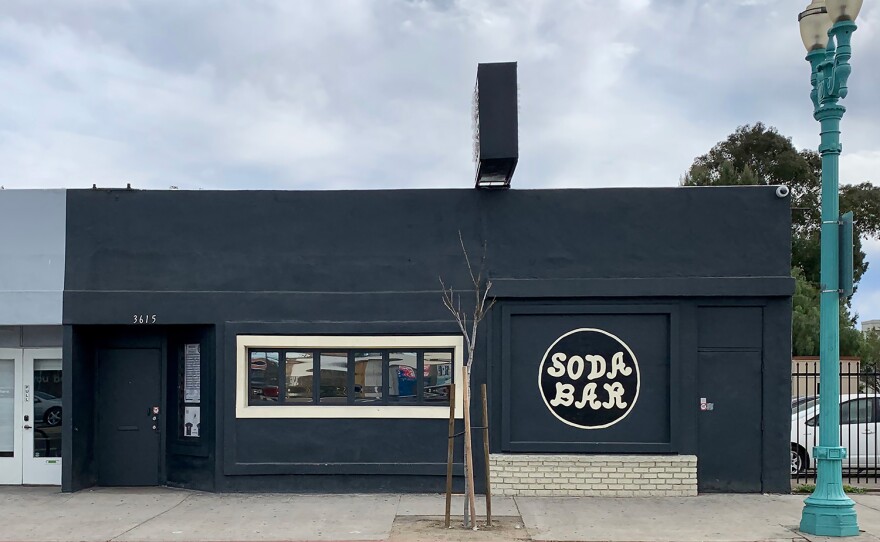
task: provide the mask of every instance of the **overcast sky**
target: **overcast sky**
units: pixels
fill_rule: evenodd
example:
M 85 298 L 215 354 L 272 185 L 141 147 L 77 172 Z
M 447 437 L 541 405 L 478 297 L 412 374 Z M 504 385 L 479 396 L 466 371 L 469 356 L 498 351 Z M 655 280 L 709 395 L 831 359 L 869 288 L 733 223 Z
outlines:
M 421 1 L 363 0 L 133 1 L 111 0 L 1 0 L 0 7 L 0 184 L 7 188 L 121 186 L 130 183 L 137 188 L 280 189 L 472 187 L 470 100 L 478 62 L 518 61 L 520 103 L 520 160 L 514 179 L 514 187 L 675 186 L 693 160 L 740 125 L 762 121 L 790 137 L 798 148 L 818 146 L 818 126 L 811 116 L 808 69 L 796 19 L 809 0 L 609 0 Z M 843 129 L 842 182 L 880 181 L 880 6 L 868 1 L 859 17 Z M 854 302 L 863 319 L 880 318 L 880 241 L 867 243 L 871 267 Z

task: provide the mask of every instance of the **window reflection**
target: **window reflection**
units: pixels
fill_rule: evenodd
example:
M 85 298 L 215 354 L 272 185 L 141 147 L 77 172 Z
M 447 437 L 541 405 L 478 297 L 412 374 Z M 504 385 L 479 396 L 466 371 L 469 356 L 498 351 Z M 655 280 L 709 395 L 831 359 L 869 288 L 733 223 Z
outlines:
M 388 394 L 390 402 L 414 402 L 418 400 L 417 391 L 417 353 L 413 352 L 391 352 L 389 355 L 389 387 Z
M 61 457 L 62 394 L 62 372 L 60 368 L 61 360 L 34 360 L 35 366 L 33 373 L 33 407 L 34 411 L 33 448 L 34 457 Z
M 382 386 L 383 368 L 383 356 L 381 352 L 355 352 L 354 397 L 356 403 L 370 403 L 381 402 L 383 399 Z
M 285 403 L 313 403 L 313 353 L 295 352 L 289 351 L 285 353 L 285 372 L 286 388 Z
M 14 415 L 15 399 L 15 361 L 11 359 L 0 359 L 0 457 L 14 457 L 14 444 L 15 426 L 18 421 Z
M 840 424 L 860 424 L 873 423 L 875 418 L 874 413 L 874 398 L 860 398 L 862 399 L 853 400 L 843 403 L 840 410 Z
M 452 353 L 448 352 L 426 352 L 424 355 L 424 373 L 425 377 L 424 398 L 425 402 L 446 402 L 448 405 L 449 395 L 449 388 L 452 383 Z
M 448 405 L 450 387 L 454 378 L 454 352 L 450 350 L 438 351 L 423 349 L 404 351 L 350 349 L 321 351 L 290 349 L 249 348 L 247 352 L 248 368 L 249 405 L 287 404 L 302 405 L 318 403 L 335 405 L 352 404 L 368 405 L 383 404 L 416 404 Z
M 278 402 L 279 394 L 278 369 L 279 357 L 279 352 L 275 351 L 250 351 L 249 359 L 250 365 L 250 378 L 251 402 Z
M 348 352 L 321 352 L 319 355 L 319 372 L 320 402 L 327 404 L 343 404 L 347 403 L 347 390 L 348 356 Z

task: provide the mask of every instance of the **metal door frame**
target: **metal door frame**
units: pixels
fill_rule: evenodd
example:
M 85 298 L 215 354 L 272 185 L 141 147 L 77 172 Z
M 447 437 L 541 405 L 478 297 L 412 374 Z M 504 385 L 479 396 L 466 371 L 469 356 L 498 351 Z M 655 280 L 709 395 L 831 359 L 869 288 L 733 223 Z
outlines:
M 34 441 L 30 432 L 22 433 L 24 437 L 22 441 L 22 480 L 23 484 L 44 485 L 60 485 L 62 473 L 62 457 L 44 458 L 34 458 Z M 24 348 L 23 353 L 23 365 L 21 389 L 29 388 L 30 393 L 24 395 L 22 416 L 29 416 L 30 420 L 25 424 L 33 426 L 30 431 L 36 431 L 36 422 L 34 414 L 34 403 L 32 398 L 36 390 L 30 388 L 33 384 L 34 367 L 36 360 L 58 360 L 59 370 L 63 370 L 62 348 Z M 62 425 L 65 417 L 62 410 Z

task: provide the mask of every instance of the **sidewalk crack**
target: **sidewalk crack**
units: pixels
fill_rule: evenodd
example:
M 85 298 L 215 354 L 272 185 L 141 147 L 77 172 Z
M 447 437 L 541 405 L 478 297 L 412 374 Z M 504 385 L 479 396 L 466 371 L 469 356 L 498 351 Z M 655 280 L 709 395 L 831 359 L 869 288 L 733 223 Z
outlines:
M 867 508 L 876 511 L 880 511 L 880 508 L 876 508 L 875 506 L 871 506 L 863 503 L 864 502 L 855 501 L 857 506 L 859 506 Z
M 523 516 L 519 506 L 518 500 L 518 496 L 512 496 L 513 501 L 519 518 L 519 520 L 522 525 L 522 529 L 527 533 L 529 541 L 534 539 L 534 535 L 528 528 L 523 518 Z
M 402 494 L 397 494 L 397 501 L 394 512 L 394 515 L 391 522 L 391 526 L 389 528 L 388 535 L 389 540 L 395 523 L 399 517 L 400 507 L 402 498 Z
M 193 494 L 187 492 L 186 496 L 173 506 L 156 514 L 153 516 L 148 518 L 123 532 L 116 535 L 106 541 L 108 542 L 112 542 L 143 525 L 173 510 L 174 510 L 190 498 Z
M 794 542 L 811 542 L 811 539 L 809 538 L 803 533 L 793 527 L 787 526 L 783 524 L 779 524 L 782 528 L 789 531 L 793 533 L 796 537 L 791 540 Z

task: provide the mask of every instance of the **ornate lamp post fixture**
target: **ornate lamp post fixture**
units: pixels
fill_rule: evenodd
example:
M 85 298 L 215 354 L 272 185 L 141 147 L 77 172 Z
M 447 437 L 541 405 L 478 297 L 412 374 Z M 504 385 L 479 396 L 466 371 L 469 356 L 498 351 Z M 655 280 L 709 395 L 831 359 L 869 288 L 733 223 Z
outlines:
M 803 532 L 826 536 L 853 536 L 859 534 L 853 501 L 844 494 L 842 482 L 842 461 L 846 456 L 846 449 L 840 446 L 839 367 L 839 304 L 841 295 L 839 269 L 839 188 L 840 122 L 846 109 L 837 102 L 847 95 L 847 79 L 850 74 L 851 36 L 856 29 L 854 21 L 862 5 L 862 0 L 814 0 L 799 16 L 800 32 L 808 53 L 806 57 L 812 68 L 811 82 L 812 86 L 811 98 L 814 106 L 814 118 L 821 123 L 821 142 L 819 148 L 822 161 L 821 215 L 820 376 L 819 444 L 812 452 L 818 463 L 816 490 L 805 501 L 800 527 Z

